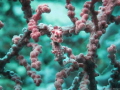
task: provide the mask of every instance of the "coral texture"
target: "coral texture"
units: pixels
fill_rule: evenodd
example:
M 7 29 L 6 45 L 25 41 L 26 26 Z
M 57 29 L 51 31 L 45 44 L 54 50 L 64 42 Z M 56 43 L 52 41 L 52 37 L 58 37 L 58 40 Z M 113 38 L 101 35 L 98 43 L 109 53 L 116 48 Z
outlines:
M 19 74 L 10 70 L 6 69 L 7 64 L 12 62 L 13 58 L 17 60 L 16 62 L 19 61 L 19 65 L 24 66 L 26 71 L 27 75 L 32 78 L 35 85 L 39 87 L 39 89 L 37 90 L 44 90 L 40 88 L 43 81 L 42 82 L 42 77 L 43 77 L 48 74 L 49 75 L 52 73 L 49 71 L 42 76 L 42 75 L 38 73 L 36 73 L 43 69 L 41 68 L 43 64 L 40 57 L 44 57 L 48 54 L 49 50 L 46 46 L 45 48 L 48 49 L 45 56 L 41 56 L 42 52 L 44 52 L 43 47 L 45 47 L 38 42 L 42 41 L 41 37 L 47 35 L 47 37 L 52 41 L 47 43 L 52 46 L 51 54 L 55 55 L 54 56 L 54 62 L 61 67 L 62 67 L 60 71 L 56 73 L 54 82 L 54 89 L 57 90 L 119 90 L 120 88 L 120 64 L 119 60 L 116 60 L 117 50 L 118 49 L 114 43 L 105 50 L 108 54 L 108 59 L 110 59 L 110 65 L 114 67 L 111 70 L 111 74 L 109 75 L 108 84 L 103 87 L 101 84 L 101 88 L 99 88 L 100 84 L 99 83 L 99 79 L 95 79 L 101 75 L 95 70 L 100 67 L 97 60 L 101 54 L 96 52 L 102 47 L 101 41 L 101 37 L 104 38 L 113 34 L 111 32 L 110 30 L 108 34 L 106 30 L 106 29 L 110 29 L 110 26 L 114 23 L 115 25 L 119 25 L 120 21 L 120 12 L 119 15 L 113 15 L 113 12 L 118 5 L 119 8 L 120 4 L 120 0 L 96 0 L 86 1 L 83 6 L 80 13 L 79 14 L 80 17 L 76 17 L 75 7 L 73 3 L 72 5 L 72 0 L 66 0 L 66 4 L 65 7 L 67 11 L 68 18 L 72 21 L 72 26 L 47 25 L 46 23 L 40 23 L 43 21 L 38 21 L 42 19 L 43 13 L 49 13 L 52 11 L 49 6 L 50 5 L 44 4 L 40 4 L 37 8 L 35 13 L 33 15 L 32 11 L 33 13 L 30 3 L 31 3 L 35 2 L 31 0 L 19 0 L 20 3 L 22 7 L 22 10 L 24 14 L 24 18 L 26 21 L 27 28 L 23 28 L 23 34 L 15 35 L 14 36 L 13 35 L 11 48 L 9 50 L 4 56 L 0 58 L 0 75 L 5 77 L 6 78 L 10 79 L 16 83 L 15 87 L 14 85 L 14 90 L 22 90 L 23 83 L 22 82 L 22 78 L 20 78 Z M 69 36 L 71 41 L 72 41 L 74 36 L 79 36 L 82 31 L 89 34 L 89 41 L 88 41 L 86 46 L 87 48 L 86 53 L 81 53 L 80 49 L 78 47 L 79 54 L 74 54 L 74 52 L 73 48 L 65 45 L 63 45 L 65 38 Z M 32 48 L 32 49 L 29 53 L 29 55 L 30 61 L 25 58 L 24 54 L 20 53 L 22 49 L 25 49 L 27 53 L 27 48 Z M 65 88 L 66 78 L 69 78 L 70 76 L 74 76 L 74 78 L 72 82 L 71 81 L 71 86 Z M 0 24 L 0 28 L 2 32 L 2 28 L 7 27 L 4 22 L 3 23 L 1 19 Z M 79 46 L 81 41 L 77 41 L 69 44 L 74 44 L 78 43 Z M 101 5 L 98 9 L 95 8 L 98 3 L 102 4 Z M 4 86 L 3 88 L 0 82 L 0 90 L 4 90 Z M 56 68 L 55 63 L 52 67 Z M 48 57 L 47 60 L 48 60 L 52 59 Z M 61 18 L 57 18 L 59 19 L 63 19 L 61 15 Z M 81 3 L 81 0 L 77 1 Z M 119 48 L 120 46 L 120 41 L 119 43 Z M 14 0 L 11 2 L 15 1 L 17 0 Z M 74 73 L 78 73 L 77 75 Z M 8 36 L 3 36 L 6 37 Z M 86 47 L 81 47 L 84 48 Z

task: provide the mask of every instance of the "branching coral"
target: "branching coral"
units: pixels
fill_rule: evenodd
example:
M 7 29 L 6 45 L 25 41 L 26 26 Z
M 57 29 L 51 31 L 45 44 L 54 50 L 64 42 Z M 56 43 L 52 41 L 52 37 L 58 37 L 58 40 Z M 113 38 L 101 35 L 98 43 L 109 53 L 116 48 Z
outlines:
M 37 70 L 38 72 L 41 68 L 41 62 L 38 57 L 39 54 L 42 53 L 42 47 L 45 47 L 38 44 L 38 42 L 40 42 L 39 38 L 44 35 L 46 35 L 51 39 L 52 51 L 53 55 L 54 53 L 55 61 L 59 63 L 60 66 L 64 68 L 56 74 L 55 82 L 54 83 L 56 90 L 63 90 L 62 85 L 64 83 L 64 79 L 71 75 L 71 72 L 77 71 L 82 68 L 82 69 L 74 79 L 72 84 L 70 88 L 66 89 L 69 90 L 97 90 L 97 80 L 94 78 L 100 74 L 96 73 L 95 68 L 97 68 L 96 61 L 98 57 L 97 51 L 100 47 L 100 39 L 102 35 L 106 33 L 106 28 L 108 28 L 111 23 L 115 23 L 117 26 L 120 22 L 120 16 L 116 16 L 112 15 L 112 11 L 114 10 L 115 6 L 120 6 L 120 0 L 95 0 L 87 1 L 85 2 L 81 13 L 80 14 L 81 20 L 77 17 L 75 17 L 75 7 L 72 5 L 71 0 L 66 0 L 66 4 L 65 7 L 68 11 L 68 16 L 72 22 L 74 26 L 54 26 L 41 23 L 39 25 L 38 22 L 42 17 L 42 13 L 48 13 L 51 11 L 48 5 L 44 4 L 43 5 L 39 5 L 37 9 L 36 8 L 36 13 L 32 15 L 32 12 L 30 4 L 32 2 L 29 0 L 19 0 L 20 4 L 21 2 L 23 13 L 24 11 L 24 16 L 27 22 L 28 27 L 24 30 L 23 34 L 17 35 L 14 36 L 12 40 L 13 44 L 9 50 L 9 52 L 2 58 L 0 58 L 0 74 L 12 80 L 16 83 L 15 90 L 22 90 L 22 82 L 19 76 L 18 76 L 13 72 L 5 69 L 6 64 L 10 62 L 11 58 L 15 57 L 19 62 L 20 65 L 24 66 L 26 70 L 28 75 L 33 79 L 36 86 L 38 86 L 42 83 L 42 79 L 40 74 L 39 76 L 35 71 L 32 70 L 33 68 Z M 69 46 L 63 46 L 62 43 L 64 40 L 64 36 L 77 35 L 82 31 L 86 31 L 85 32 L 90 34 L 89 41 L 87 45 L 87 54 L 79 53 L 80 54 L 76 55 L 73 53 L 73 49 L 68 47 Z M 109 56 L 108 56 L 111 60 L 111 64 L 113 64 L 115 68 L 115 69 L 112 70 L 111 78 L 109 80 L 109 85 L 101 89 L 106 90 L 120 87 L 119 78 L 120 80 L 119 72 L 120 74 L 120 64 L 118 60 L 117 62 L 115 57 L 116 49 L 114 45 L 113 45 L 108 48 Z M 28 47 L 32 47 L 32 51 L 30 53 L 31 65 L 24 57 L 24 56 L 19 54 L 19 52 L 24 46 Z M 95 10 L 95 4 L 99 2 L 103 3 L 101 4 L 103 5 L 99 7 L 99 10 Z M 0 20 L 0 27 L 1 29 L 4 25 Z M 32 42 L 29 40 L 31 39 L 35 40 Z M 71 64 L 67 67 L 64 67 L 69 64 Z M 0 88 L 2 89 L 2 85 Z M 78 43 L 80 42 L 75 42 Z

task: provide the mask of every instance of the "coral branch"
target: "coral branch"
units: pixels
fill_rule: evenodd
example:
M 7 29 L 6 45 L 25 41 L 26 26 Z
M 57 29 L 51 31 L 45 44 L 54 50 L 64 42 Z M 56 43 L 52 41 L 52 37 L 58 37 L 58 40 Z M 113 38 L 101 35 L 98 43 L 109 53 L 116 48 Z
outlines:
M 45 5 L 39 5 L 36 11 L 36 14 L 32 16 L 28 24 L 28 30 L 29 30 L 33 33 L 30 34 L 31 38 L 33 38 L 37 43 L 39 39 L 37 38 L 39 38 L 41 34 L 38 29 L 37 26 L 38 19 L 39 21 L 41 18 L 41 14 L 44 13 L 49 13 L 50 11 L 50 7 L 49 9 L 48 5 L 44 4 Z
M 4 25 L 4 24 L 1 20 L 0 22 L 0 27 L 1 29 Z

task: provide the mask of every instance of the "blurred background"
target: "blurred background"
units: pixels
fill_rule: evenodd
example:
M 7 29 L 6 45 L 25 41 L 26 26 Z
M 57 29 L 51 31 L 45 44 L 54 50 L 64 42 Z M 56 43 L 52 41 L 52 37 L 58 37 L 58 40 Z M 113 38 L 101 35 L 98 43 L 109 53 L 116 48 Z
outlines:
M 45 35 L 40 37 L 39 45 L 42 45 L 42 52 L 39 56 L 39 59 L 42 63 L 41 71 L 36 72 L 42 76 L 42 84 L 39 86 L 35 86 L 35 85 L 32 79 L 26 73 L 26 71 L 24 67 L 19 65 L 19 64 L 15 57 L 12 58 L 10 63 L 7 64 L 5 68 L 7 70 L 11 70 L 18 74 L 21 78 L 23 83 L 22 85 L 23 89 L 21 90 L 55 90 L 54 85 L 55 77 L 56 73 L 63 69 L 55 60 L 54 62 L 54 56 L 51 52 L 52 47 L 51 46 L 50 42 L 51 42 L 50 38 Z M 22 30 L 25 26 L 27 29 L 27 24 L 23 13 L 21 9 L 21 5 L 18 1 L 14 2 L 11 0 L 0 0 L 0 20 L 4 23 L 4 27 L 0 30 L 0 58 L 2 58 L 8 51 L 12 44 L 13 44 L 12 39 L 14 35 L 18 35 L 22 33 L 23 33 Z M 98 59 L 96 59 L 96 63 L 98 67 L 96 68 L 96 72 L 97 72 L 101 75 L 95 78 L 98 82 L 98 86 L 99 90 L 102 86 L 106 86 L 108 83 L 108 79 L 110 75 L 111 72 L 110 72 L 113 67 L 110 63 L 110 59 L 106 56 L 108 55 L 107 49 L 111 44 L 115 44 L 117 48 L 116 59 L 119 60 L 120 58 L 120 25 L 116 25 L 113 23 L 111 23 L 106 30 L 106 32 L 100 39 L 100 47 L 97 51 L 98 57 Z M 35 1 L 31 1 L 31 5 L 33 13 L 34 15 L 36 9 L 38 5 L 43 4 L 47 4 L 51 8 L 51 12 L 46 14 L 42 14 L 42 19 L 38 22 L 40 23 L 44 23 L 48 25 L 50 24 L 54 26 L 67 26 L 72 25 L 72 23 L 68 17 L 67 14 L 67 9 L 65 9 L 65 0 L 33 0 Z M 72 48 L 74 54 L 77 55 L 80 53 L 87 54 L 87 49 L 86 47 L 89 41 L 89 38 L 90 34 L 83 31 L 82 31 L 77 35 L 73 35 L 70 37 L 64 37 L 64 41 L 63 41 L 62 45 L 65 46 Z M 3 86 L 4 90 L 14 90 L 14 85 L 16 84 L 12 81 L 1 75 L 0 78 L 0 85 Z M 82 9 L 85 2 L 90 0 L 72 0 L 72 3 L 75 8 L 76 17 L 81 18 L 80 13 Z M 65 83 L 63 84 L 63 88 L 67 88 L 66 89 L 70 87 L 73 80 L 74 76 L 76 76 L 78 72 L 72 72 L 70 76 L 66 79 L 65 78 Z M 30 58 L 29 56 L 30 52 L 32 49 L 28 47 L 24 47 L 20 52 L 20 55 L 24 55 L 25 59 L 29 62 L 30 62 Z M 120 15 L 120 7 L 116 6 L 112 14 L 116 16 Z M 99 8 L 102 4 L 103 3 L 99 2 L 95 4 L 95 10 L 98 10 Z M 32 39 L 31 42 L 35 42 Z

